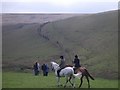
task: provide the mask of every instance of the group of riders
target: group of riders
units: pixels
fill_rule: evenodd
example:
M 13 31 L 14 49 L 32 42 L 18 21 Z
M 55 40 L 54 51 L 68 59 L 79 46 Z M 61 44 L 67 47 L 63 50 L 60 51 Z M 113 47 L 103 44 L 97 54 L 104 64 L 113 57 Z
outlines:
M 60 66 L 59 64 L 60 69 L 58 69 L 57 73 L 58 77 L 60 77 L 59 73 L 61 73 L 59 72 L 67 66 L 66 63 L 64 56 L 60 56 Z M 75 57 L 73 61 L 72 60 L 73 63 L 75 68 L 73 69 L 75 70 L 80 67 L 81 67 L 80 62 L 80 58 L 79 60 L 78 55 L 75 55 Z M 40 64 L 37 62 L 36 61 L 33 67 L 34 69 L 34 74 L 37 75 L 39 74 L 40 68 Z M 48 69 L 49 67 L 45 64 L 43 64 L 41 69 L 42 69 L 44 77 L 45 75 L 46 77 L 48 73 Z
M 60 68 L 57 72 L 58 77 L 60 77 L 59 73 L 60 73 L 61 70 L 67 66 L 66 63 L 64 56 L 60 56 L 60 65 L 59 66 Z M 80 60 L 78 56 L 79 55 L 75 55 L 75 57 L 73 61 L 72 61 L 74 65 L 74 72 L 77 68 L 81 67 L 80 63 Z
M 71 71 L 72 69 L 75 71 L 72 71 L 72 74 L 75 75 L 75 77 L 78 77 L 81 81 L 80 86 L 79 84 L 79 88 L 80 88 L 83 82 L 83 77 L 85 76 L 87 80 L 88 84 L 88 88 L 90 88 L 89 76 L 92 80 L 95 80 L 90 74 L 86 68 L 81 66 L 79 57 L 77 56 L 79 55 L 75 55 L 74 60 L 72 61 L 74 65 L 75 66 L 70 65 L 66 65 L 65 62 L 65 58 L 62 56 L 60 56 L 60 60 L 61 60 L 59 67 L 61 68 L 57 70 L 57 76 L 60 77 L 61 75 L 60 74 L 60 70 L 62 74 L 62 68 L 63 70 L 64 68 L 63 72 L 67 66 L 68 67 L 72 67 Z M 71 81 L 71 76 L 70 78 L 66 80 L 66 83 L 64 87 L 66 87 L 67 82 L 69 81 L 71 83 L 70 79 Z M 71 85 L 74 87 L 74 84 Z M 75 74 L 73 74 L 73 73 L 74 73 Z M 58 80 L 59 82 L 59 79 Z M 58 84 L 59 86 L 59 83 Z

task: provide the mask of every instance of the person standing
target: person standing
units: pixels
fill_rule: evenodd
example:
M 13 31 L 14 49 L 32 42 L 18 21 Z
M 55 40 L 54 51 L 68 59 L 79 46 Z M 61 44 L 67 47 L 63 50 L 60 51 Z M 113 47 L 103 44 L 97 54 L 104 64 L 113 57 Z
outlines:
M 38 62 L 35 62 L 34 66 L 33 67 L 35 76 L 36 75 L 40 74 L 39 73 L 40 68 L 38 67 L 40 66 Z
M 46 65 L 44 63 L 41 68 L 43 72 L 43 76 L 46 76 Z
M 49 68 L 47 64 L 45 64 L 46 66 L 45 74 L 46 72 L 45 76 L 48 76 Z

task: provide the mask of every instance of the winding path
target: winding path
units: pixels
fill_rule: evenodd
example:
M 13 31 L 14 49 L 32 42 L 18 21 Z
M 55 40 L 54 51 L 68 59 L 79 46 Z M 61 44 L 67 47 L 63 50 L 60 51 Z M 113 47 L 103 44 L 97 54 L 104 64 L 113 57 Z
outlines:
M 51 22 L 46 22 L 42 24 L 37 28 L 39 29 L 37 29 L 39 36 L 48 41 L 62 52 L 60 53 L 65 55 L 66 53 L 69 57 L 69 59 L 71 59 L 70 54 L 71 51 L 67 48 L 64 48 L 64 45 L 58 41 L 58 40 L 53 42 L 48 36 L 42 33 L 42 28 L 49 23 Z

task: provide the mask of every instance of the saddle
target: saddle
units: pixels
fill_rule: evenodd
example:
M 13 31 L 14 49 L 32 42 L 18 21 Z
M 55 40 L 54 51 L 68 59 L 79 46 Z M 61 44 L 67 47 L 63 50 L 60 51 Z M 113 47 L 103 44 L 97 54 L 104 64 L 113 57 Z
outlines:
M 79 72 L 84 73 L 84 72 L 86 68 L 84 67 L 75 67 L 74 70 L 74 74 L 78 73 Z

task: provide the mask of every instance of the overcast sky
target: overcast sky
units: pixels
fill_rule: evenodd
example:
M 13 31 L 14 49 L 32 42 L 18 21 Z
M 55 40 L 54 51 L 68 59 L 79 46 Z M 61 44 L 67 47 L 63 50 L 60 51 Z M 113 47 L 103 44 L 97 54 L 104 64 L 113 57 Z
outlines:
M 107 11 L 114 10 L 118 9 L 118 1 L 120 0 L 2 0 L 2 10 L 1 8 L 0 12 L 5 13 L 95 13 Z

